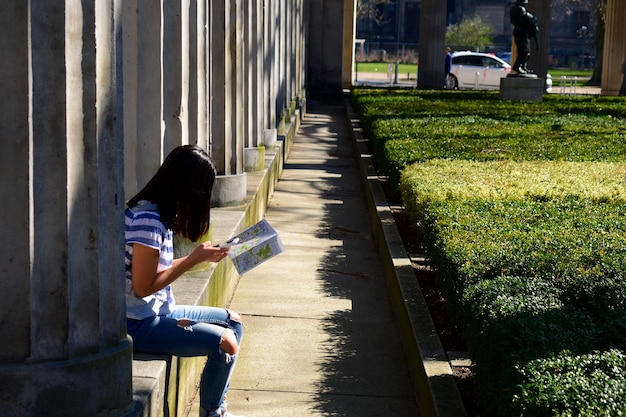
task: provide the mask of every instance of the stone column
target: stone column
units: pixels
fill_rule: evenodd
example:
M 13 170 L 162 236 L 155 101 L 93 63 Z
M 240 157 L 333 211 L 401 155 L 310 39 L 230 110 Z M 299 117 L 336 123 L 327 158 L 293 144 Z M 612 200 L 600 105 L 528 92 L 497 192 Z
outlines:
M 267 119 L 266 129 L 276 129 L 278 121 L 274 98 L 275 94 L 276 52 L 276 33 L 278 29 L 276 19 L 275 8 L 276 0 L 264 0 L 264 51 L 263 56 L 265 57 L 264 66 L 265 69 L 263 87 L 264 87 L 263 94 L 265 98 L 264 108 L 266 109 Z
M 444 88 L 445 72 L 444 53 L 445 43 L 446 19 L 446 3 L 439 0 L 423 0 L 422 4 L 420 20 L 418 81 L 417 82 L 418 88 L 433 89 L 440 89 Z
M 286 82 L 285 73 L 287 64 L 286 61 L 285 47 L 287 34 L 285 29 L 286 13 L 286 1 L 282 1 L 278 0 L 276 8 L 277 9 L 275 17 L 277 25 L 276 50 L 276 61 L 277 65 L 275 68 L 276 74 L 276 96 L 275 94 L 277 113 L 280 118 L 284 116 L 286 104 Z
M 305 27 L 303 23 L 304 9 L 304 0 L 296 0 L 297 4 L 296 8 L 295 25 L 295 72 L 294 77 L 296 94 L 301 100 L 301 110 L 304 110 L 302 106 L 304 105 L 305 95 L 303 89 L 305 85 L 304 78 L 304 74 L 305 70 L 304 65 L 304 51 L 306 50 L 304 41 L 305 37 Z
M 624 80 L 624 72 L 626 69 L 626 27 L 623 25 L 626 20 L 626 10 L 624 6 L 624 2 L 620 0 L 608 0 L 606 8 L 606 22 L 604 43 L 603 66 L 601 85 L 601 91 L 603 95 L 618 95 L 623 84 Z
M 354 53 L 355 49 L 354 44 L 356 29 L 356 7 L 355 0 L 345 0 L 344 6 L 343 19 L 344 34 L 343 39 L 343 53 L 342 76 L 342 88 L 348 89 L 352 86 L 354 79 Z
M 253 133 L 256 139 L 255 145 L 260 145 L 264 143 L 262 133 L 266 117 L 266 113 L 263 102 L 264 80 L 265 67 L 264 66 L 264 44 L 263 39 L 264 35 L 263 18 L 264 18 L 262 1 L 253 2 L 251 14 L 252 25 L 251 29 L 252 33 L 252 41 L 251 50 L 252 58 L 251 62 L 252 66 L 253 111 L 254 122 Z
M 246 172 L 259 171 L 265 169 L 265 151 L 264 140 L 262 131 L 264 114 L 262 98 L 263 48 L 262 38 L 263 34 L 262 27 L 262 2 L 244 2 L 245 39 L 246 75 L 246 92 L 244 96 L 246 100 L 245 137 L 244 160 L 244 167 Z
M 536 50 L 535 42 L 532 38 L 530 41 L 531 47 L 531 53 L 529 59 L 528 66 L 537 76 L 545 79 L 548 72 L 549 34 L 550 28 L 550 18 L 551 6 L 549 1 L 530 0 L 528 6 L 528 10 L 537 17 L 539 25 L 539 34 L 538 38 L 539 46 L 539 50 Z
M 253 13 L 252 15 L 253 2 L 249 2 L 245 1 L 243 5 L 243 46 L 245 59 L 244 68 L 244 103 L 245 107 L 244 128 L 244 161 L 245 159 L 245 149 L 254 147 L 258 141 L 254 134 L 255 127 L 254 124 L 254 112 L 253 108 L 254 102 L 254 94 L 253 73 L 254 69 L 253 30 Z M 247 170 L 247 164 L 243 163 Z
M 283 54 L 285 58 L 284 72 L 285 82 L 285 107 L 290 108 L 290 102 L 295 95 L 294 93 L 293 74 L 293 65 L 294 57 L 293 53 L 294 27 L 293 14 L 295 0 L 284 1 L 285 10 L 284 13 L 284 23 L 283 27 L 284 39 L 284 47 Z
M 262 132 L 264 145 L 268 147 L 274 147 L 277 141 L 277 120 L 276 109 L 274 105 L 273 94 L 275 64 L 274 55 L 275 45 L 274 40 L 275 32 L 275 25 L 273 9 L 274 0 L 263 0 L 262 15 L 262 53 L 262 62 L 263 72 L 261 76 L 262 80 L 262 107 L 264 111 L 264 123 Z
M 209 87 L 209 77 L 210 73 L 209 66 L 209 33 L 208 29 L 209 21 L 209 0 L 195 0 L 197 3 L 197 26 L 196 30 L 197 42 L 196 62 L 197 68 L 196 74 L 197 78 L 197 121 L 198 125 L 197 130 L 197 141 L 198 145 L 209 151 L 211 147 L 210 142 L 209 105 L 210 107 Z
M 246 196 L 246 177 L 243 171 L 243 156 L 242 95 L 243 81 L 240 70 L 242 64 L 241 11 L 241 0 L 226 0 L 218 2 L 210 2 L 211 58 L 211 70 L 210 91 L 212 96 L 210 109 L 212 156 L 218 171 L 218 177 L 213 192 L 212 198 L 214 206 L 232 206 L 244 203 Z
M 187 126 L 186 130 L 187 138 L 187 143 L 198 144 L 199 112 L 199 102 L 200 84 L 201 84 L 198 74 L 201 69 L 198 67 L 198 60 L 203 55 L 199 49 L 198 44 L 201 40 L 198 35 L 198 31 L 203 34 L 202 28 L 198 23 L 198 11 L 199 9 L 198 0 L 190 0 L 187 12 L 187 18 L 182 21 L 186 24 L 188 35 L 188 70 L 187 101 Z
M 343 17 L 345 0 L 309 0 L 307 4 L 308 9 L 307 24 L 307 85 L 310 91 L 340 93 L 342 88 L 344 21 Z
M 163 114 L 164 134 L 163 138 L 164 154 L 166 155 L 177 146 L 188 143 L 188 119 L 189 57 L 189 34 L 188 30 L 189 16 L 189 0 L 180 0 L 176 1 L 162 1 L 163 7 L 162 60 L 163 76 L 162 80 L 163 102 Z
M 65 2 L 30 1 L 28 8 L 11 0 L 0 3 L 0 55 L 6 64 L 0 70 L 3 95 L 0 129 L 4 150 L 0 154 L 1 189 L 5 204 L 0 219 L 4 240 L 0 245 L 2 256 L 0 275 L 6 294 L 0 320 L 0 336 L 3 346 L 0 356 L 0 409 L 3 416 L 81 415 L 100 416 L 120 416 L 132 405 L 131 344 L 125 332 L 123 237 L 122 145 L 119 74 L 119 0 L 91 1 L 70 0 Z
M 164 154 L 162 142 L 164 128 L 162 120 L 163 109 L 162 88 L 162 7 L 155 7 L 153 0 L 122 0 L 124 25 L 123 23 L 124 44 L 123 48 L 124 64 L 123 68 L 125 84 L 124 89 L 124 140 L 125 180 L 126 199 L 131 197 L 146 184 L 160 166 Z
M 30 272 L 32 236 L 30 199 L 32 194 L 31 183 L 31 147 L 29 108 L 29 81 L 27 75 L 29 71 L 28 30 L 29 25 L 27 8 L 17 2 L 0 2 L 0 59 L 4 62 L 10 62 L 12 65 L 0 65 L 0 87 L 5 100 L 0 101 L 0 136 L 3 149 L 0 153 L 0 196 L 4 202 L 0 214 L 0 227 L 7 238 L 0 240 L 0 253 L 3 258 L 0 264 L 0 281 L 5 292 L 12 295 L 4 300 L 1 310 L 0 329 L 0 337 L 5 342 L 0 352 L 0 379 L 6 372 L 5 367 L 12 363 L 19 364 L 27 359 L 30 354 Z

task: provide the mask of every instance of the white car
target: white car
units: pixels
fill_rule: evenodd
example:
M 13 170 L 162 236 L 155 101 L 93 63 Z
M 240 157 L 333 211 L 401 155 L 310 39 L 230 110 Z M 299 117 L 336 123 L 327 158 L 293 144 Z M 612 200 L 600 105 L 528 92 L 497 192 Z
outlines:
M 493 55 L 484 53 L 477 53 L 476 52 L 457 52 L 452 54 L 452 60 L 451 71 L 446 80 L 446 88 L 453 89 L 465 88 L 478 89 L 492 89 L 496 90 L 500 88 L 500 78 L 506 77 L 511 71 L 511 65 L 503 59 Z M 552 92 L 553 82 L 551 75 L 547 73 L 545 83 L 545 92 Z
M 508 63 L 494 55 L 484 53 L 466 52 L 456 52 L 452 54 L 452 61 L 451 70 L 447 80 L 447 88 L 452 89 L 462 88 L 483 89 L 500 89 L 500 79 L 507 76 L 511 72 L 511 67 Z

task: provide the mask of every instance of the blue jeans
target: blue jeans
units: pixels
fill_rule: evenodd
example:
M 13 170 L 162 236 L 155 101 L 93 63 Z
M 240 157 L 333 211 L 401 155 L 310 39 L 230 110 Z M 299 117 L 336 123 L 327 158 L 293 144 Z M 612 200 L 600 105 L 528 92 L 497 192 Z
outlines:
M 236 360 L 236 355 L 230 355 L 219 347 L 226 329 L 232 329 L 240 346 L 243 333 L 243 323 L 231 319 L 229 310 L 213 307 L 179 305 L 173 312 L 166 316 L 155 316 L 139 320 L 127 319 L 127 331 L 133 340 L 134 350 L 138 352 L 161 354 L 167 354 L 184 357 L 207 356 L 207 361 L 201 376 L 200 389 L 200 405 L 207 410 L 215 410 L 221 406 L 229 387 L 231 374 Z M 178 324 L 180 319 L 189 319 L 191 322 L 189 326 L 184 327 Z

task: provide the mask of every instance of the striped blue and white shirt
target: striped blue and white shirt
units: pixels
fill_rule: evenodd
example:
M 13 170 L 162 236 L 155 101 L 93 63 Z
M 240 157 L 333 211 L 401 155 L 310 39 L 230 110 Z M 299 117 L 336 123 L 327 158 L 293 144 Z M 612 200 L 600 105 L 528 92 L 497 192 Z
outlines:
M 126 268 L 125 277 L 126 289 L 125 296 L 126 300 L 127 318 L 142 319 L 156 315 L 166 315 L 175 309 L 175 302 L 172 290 L 170 285 L 155 293 L 142 298 L 137 296 L 132 287 L 132 277 L 131 273 L 133 244 L 140 244 L 155 249 L 159 252 L 159 263 L 157 269 L 157 273 L 170 268 L 173 260 L 173 233 L 160 220 L 160 216 L 157 205 L 147 201 L 140 201 L 138 205 L 125 210 L 125 264 Z

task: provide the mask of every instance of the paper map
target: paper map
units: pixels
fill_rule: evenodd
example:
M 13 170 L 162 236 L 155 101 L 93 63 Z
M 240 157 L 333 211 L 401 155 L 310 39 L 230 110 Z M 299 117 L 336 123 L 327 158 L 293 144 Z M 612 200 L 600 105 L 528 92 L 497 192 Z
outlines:
M 267 221 L 264 219 L 234 237 L 239 239 L 239 243 L 230 247 L 228 255 L 233 262 L 238 274 L 242 275 L 264 262 L 284 251 L 284 247 L 277 233 Z

